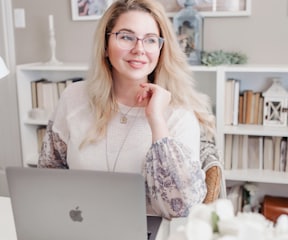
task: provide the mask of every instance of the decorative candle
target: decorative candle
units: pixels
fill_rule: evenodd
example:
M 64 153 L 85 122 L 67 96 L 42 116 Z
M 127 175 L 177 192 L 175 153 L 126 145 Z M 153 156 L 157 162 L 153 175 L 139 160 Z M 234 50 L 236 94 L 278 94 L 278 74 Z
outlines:
M 49 64 L 61 64 L 61 62 L 57 60 L 56 55 L 56 42 L 54 26 L 54 19 L 53 15 L 49 15 L 49 19 L 48 17 L 49 23 L 49 42 L 51 53 L 51 57 L 50 61 L 46 62 Z
M 54 31 L 54 19 L 53 15 L 49 15 L 49 29 L 50 31 Z

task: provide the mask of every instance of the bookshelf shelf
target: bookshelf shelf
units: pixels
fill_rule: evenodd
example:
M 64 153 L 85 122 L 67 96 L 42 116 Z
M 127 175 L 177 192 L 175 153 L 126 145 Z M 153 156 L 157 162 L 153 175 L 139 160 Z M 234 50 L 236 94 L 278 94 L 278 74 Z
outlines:
M 24 124 L 31 125 L 33 125 L 38 126 L 38 125 L 42 126 L 46 126 L 48 122 L 48 119 L 44 119 L 46 120 L 42 119 L 41 120 L 28 118 L 25 120 L 24 119 Z
M 246 135 L 259 136 L 283 136 L 283 137 L 287 136 L 288 131 L 288 127 L 275 127 L 259 125 L 245 124 L 240 124 L 236 126 L 229 125 L 225 125 L 223 132 L 225 134 Z
M 261 183 L 284 184 L 282 185 L 288 184 L 288 174 L 284 172 L 279 172 L 267 170 L 247 169 L 244 170 L 225 170 L 225 176 L 227 180 L 234 181 L 254 182 Z

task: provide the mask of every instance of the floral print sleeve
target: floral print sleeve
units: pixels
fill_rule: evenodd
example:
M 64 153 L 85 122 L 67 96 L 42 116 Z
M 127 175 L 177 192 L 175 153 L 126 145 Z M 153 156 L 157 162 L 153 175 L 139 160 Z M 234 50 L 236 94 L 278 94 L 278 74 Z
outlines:
M 151 209 L 155 214 L 160 215 L 168 219 L 175 217 L 184 217 L 188 215 L 190 208 L 194 205 L 202 202 L 205 197 L 206 193 L 205 174 L 201 167 L 200 161 L 193 161 L 191 157 L 191 151 L 178 141 L 172 138 L 164 138 L 152 144 L 151 148 L 147 154 L 144 169 L 144 173 L 146 181 L 146 187 L 147 209 Z
M 67 154 L 67 146 L 65 142 L 59 137 L 59 135 L 52 130 L 53 122 L 49 121 L 44 139 L 43 140 L 41 152 L 39 157 L 38 166 L 40 168 L 58 168 L 67 169 L 69 168 L 67 164 L 66 158 Z

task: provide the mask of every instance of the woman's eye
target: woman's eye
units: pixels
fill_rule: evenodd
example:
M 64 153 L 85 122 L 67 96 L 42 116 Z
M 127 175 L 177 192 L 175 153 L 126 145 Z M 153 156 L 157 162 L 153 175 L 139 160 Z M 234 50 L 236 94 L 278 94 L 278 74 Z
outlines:
M 135 37 L 130 35 L 129 35 L 125 34 L 127 35 L 122 35 L 121 39 L 129 41 L 134 41 Z
M 157 43 L 157 38 L 153 37 L 152 37 L 145 39 L 145 42 L 151 44 L 153 44 Z

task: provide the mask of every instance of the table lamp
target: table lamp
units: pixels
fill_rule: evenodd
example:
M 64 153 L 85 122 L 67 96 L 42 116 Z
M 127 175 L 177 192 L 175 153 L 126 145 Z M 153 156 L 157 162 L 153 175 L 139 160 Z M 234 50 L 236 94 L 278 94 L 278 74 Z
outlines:
M 0 79 L 4 78 L 5 76 L 9 74 L 9 71 L 6 66 L 1 56 L 0 59 Z

